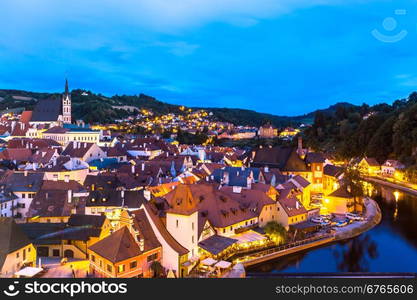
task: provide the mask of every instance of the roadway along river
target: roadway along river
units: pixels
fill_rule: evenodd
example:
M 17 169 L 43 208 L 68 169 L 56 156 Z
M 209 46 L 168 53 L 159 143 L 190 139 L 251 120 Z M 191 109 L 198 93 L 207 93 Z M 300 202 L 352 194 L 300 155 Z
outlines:
M 383 215 L 381 223 L 369 231 L 353 239 L 347 241 L 336 243 L 304 252 L 288 256 L 246 269 L 249 276 L 264 275 L 270 275 L 281 273 L 340 272 L 417 272 L 417 198 L 385 187 L 370 188 L 370 192 L 380 206 Z

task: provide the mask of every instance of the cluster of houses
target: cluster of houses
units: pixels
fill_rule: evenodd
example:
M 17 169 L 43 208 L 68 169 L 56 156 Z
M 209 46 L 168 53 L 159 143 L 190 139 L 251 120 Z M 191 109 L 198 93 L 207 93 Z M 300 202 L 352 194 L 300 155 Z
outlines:
M 297 147 L 261 147 L 247 151 L 241 149 L 198 145 L 194 146 L 173 144 L 157 136 L 112 135 L 71 124 L 71 100 L 67 85 L 61 100 L 54 99 L 39 103 L 32 112 L 25 112 L 15 126 L 23 130 L 36 128 L 36 136 L 9 136 L 3 143 L 0 155 L 0 276 L 10 277 L 22 268 L 36 265 L 36 257 L 76 258 L 89 261 L 89 275 L 95 277 L 152 277 L 158 265 L 166 276 L 187 277 L 199 261 L 206 259 L 226 260 L 238 251 L 263 247 L 271 242 L 261 229 L 270 222 L 278 222 L 290 232 L 316 225 L 309 220 L 320 213 L 320 208 L 314 207 L 313 194 L 325 195 L 327 211 L 342 214 L 355 210 L 349 187 L 343 184 L 343 169 L 335 165 L 325 154 L 311 152 L 303 148 L 301 138 Z
M 360 158 L 352 160 L 352 164 L 356 165 L 362 174 L 369 176 L 378 176 L 395 178 L 401 180 L 404 178 L 405 165 L 397 160 L 390 159 L 386 160 L 382 165 L 374 158 L 368 157 L 363 157 L 365 158 Z

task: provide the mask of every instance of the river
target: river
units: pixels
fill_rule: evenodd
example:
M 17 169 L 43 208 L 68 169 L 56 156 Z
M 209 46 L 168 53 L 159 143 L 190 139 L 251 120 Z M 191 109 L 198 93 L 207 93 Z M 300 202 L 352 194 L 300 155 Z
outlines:
M 277 273 L 346 272 L 391 272 L 400 273 L 417 272 L 417 197 L 411 196 L 398 191 L 379 186 L 377 187 L 370 187 L 368 191 L 381 207 L 382 215 L 381 223 L 369 231 L 351 240 L 331 244 L 323 247 L 284 257 L 265 263 L 247 269 L 248 276 L 258 274 L 272 275 Z

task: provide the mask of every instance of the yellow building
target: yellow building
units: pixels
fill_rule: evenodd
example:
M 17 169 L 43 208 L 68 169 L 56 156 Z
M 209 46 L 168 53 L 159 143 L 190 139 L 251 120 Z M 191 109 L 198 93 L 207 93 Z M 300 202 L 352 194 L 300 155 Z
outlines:
M 11 277 L 24 266 L 34 266 L 36 262 L 36 251 L 33 245 L 28 238 L 14 221 L 12 218 L 6 218 L 0 217 L 0 277 Z
M 353 196 L 345 186 L 342 186 L 324 198 L 324 205 L 328 213 L 343 214 L 356 211 L 361 211 L 361 206 L 359 205 L 355 208 L 355 200 Z
M 73 126 L 63 127 L 56 126 L 42 132 L 42 138 L 52 139 L 56 141 L 62 145 L 65 145 L 69 142 L 73 142 L 74 141 L 78 142 L 93 143 L 97 144 L 100 139 L 100 131 L 96 131 L 89 128 L 83 127 L 71 127 Z
M 373 158 L 364 157 L 358 164 L 357 166 L 361 173 L 365 175 L 373 176 L 377 176 L 381 174 L 381 167 L 379 163 Z

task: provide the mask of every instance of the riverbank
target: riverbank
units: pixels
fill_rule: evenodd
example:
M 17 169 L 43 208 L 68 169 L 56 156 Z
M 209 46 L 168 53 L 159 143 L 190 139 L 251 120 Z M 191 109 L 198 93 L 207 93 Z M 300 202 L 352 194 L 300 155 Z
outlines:
M 383 179 L 372 177 L 365 177 L 364 180 L 366 181 L 375 183 L 395 189 L 397 189 L 404 192 L 414 196 L 417 196 L 417 190 L 414 189 L 403 185 L 398 183 L 394 183 Z
M 381 210 L 379 206 L 376 201 L 370 198 L 365 198 L 364 201 L 365 208 L 365 212 L 364 221 L 357 221 L 353 223 L 348 226 L 339 228 L 335 228 L 335 241 L 339 241 L 348 239 L 353 238 L 371 229 L 377 225 L 381 222 L 382 216 Z
M 308 250 L 335 242 L 353 238 L 371 229 L 380 223 L 382 218 L 381 210 L 377 202 L 370 198 L 365 198 L 364 200 L 365 210 L 364 221 L 357 221 L 344 227 L 336 228 L 334 229 L 334 233 L 330 236 L 325 237 L 311 242 L 312 243 L 304 243 L 298 246 L 292 247 L 263 255 L 252 257 L 240 262 L 245 268 L 269 261 L 281 257 L 291 254 Z

